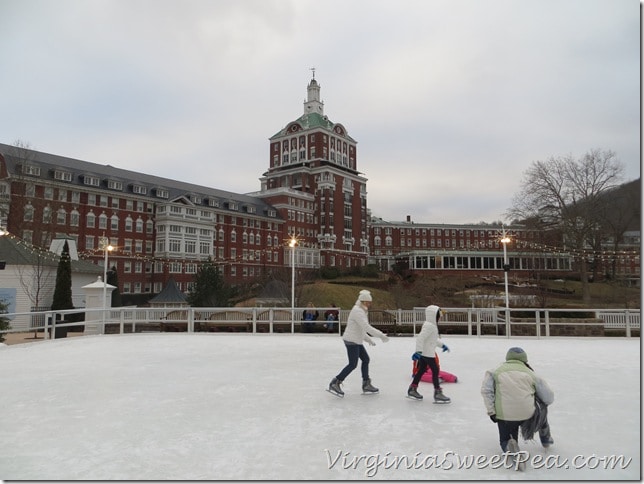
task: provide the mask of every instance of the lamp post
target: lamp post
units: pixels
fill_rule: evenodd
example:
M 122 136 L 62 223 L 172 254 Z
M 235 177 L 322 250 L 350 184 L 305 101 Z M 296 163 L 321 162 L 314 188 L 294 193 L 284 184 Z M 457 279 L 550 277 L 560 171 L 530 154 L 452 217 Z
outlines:
M 289 242 L 289 246 L 291 249 L 291 310 L 291 314 L 292 318 L 291 325 L 291 329 L 292 335 L 294 332 L 294 323 L 295 291 L 295 248 L 297 244 L 297 239 L 294 237 L 292 237 Z
M 105 315 L 107 307 L 106 301 L 107 291 L 106 289 L 107 285 L 107 277 L 108 257 L 108 253 L 113 250 L 113 246 L 109 244 L 109 240 L 106 236 L 101 237 L 101 242 L 102 248 L 104 252 L 104 264 L 103 287 L 103 306 L 102 319 L 103 331 L 104 333 L 105 319 L 106 319 Z
M 508 260 L 507 253 L 507 245 L 511 240 L 507 235 L 504 227 L 502 224 L 502 237 L 500 241 L 503 245 L 504 261 L 503 267 L 504 273 L 505 299 L 505 304 L 506 312 L 505 310 L 506 320 L 506 336 L 510 337 L 509 304 L 508 279 L 508 274 L 510 267 Z

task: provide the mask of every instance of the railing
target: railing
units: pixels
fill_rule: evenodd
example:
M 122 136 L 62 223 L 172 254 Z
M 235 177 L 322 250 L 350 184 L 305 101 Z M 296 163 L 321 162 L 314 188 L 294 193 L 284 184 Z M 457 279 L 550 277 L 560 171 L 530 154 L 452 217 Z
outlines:
M 28 313 L 9 313 L 0 315 L 12 321 L 29 321 L 23 325 L 18 324 L 3 333 L 43 331 L 45 339 L 59 337 L 59 333 L 75 328 L 86 334 L 115 334 L 170 331 L 201 332 L 297 333 L 302 331 L 301 315 L 306 308 L 196 308 L 150 308 L 120 307 L 94 310 L 82 309 L 51 311 L 36 311 Z M 562 335 L 584 336 L 623 335 L 627 337 L 639 336 L 640 326 L 640 310 L 618 309 L 600 309 L 472 308 L 443 308 L 443 316 L 438 327 L 442 334 L 465 334 L 469 336 L 527 336 L 546 337 Z M 416 335 L 425 319 L 424 307 L 410 310 L 371 310 L 369 314 L 370 324 L 392 335 Z M 339 310 L 339 324 L 334 324 L 333 333 L 341 334 L 346 325 L 350 310 Z M 316 308 L 321 316 L 314 324 L 317 332 L 327 332 L 323 314 L 328 308 Z

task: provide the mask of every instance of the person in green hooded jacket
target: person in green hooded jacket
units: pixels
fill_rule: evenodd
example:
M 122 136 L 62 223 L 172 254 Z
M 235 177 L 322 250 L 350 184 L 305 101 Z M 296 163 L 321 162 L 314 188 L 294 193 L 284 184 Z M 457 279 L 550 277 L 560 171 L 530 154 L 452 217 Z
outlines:
M 503 451 L 518 452 L 518 436 L 519 428 L 540 412 L 537 428 L 543 446 L 548 447 L 554 443 L 551 435 L 546 412 L 547 406 L 554 402 L 554 393 L 545 380 L 536 374 L 528 363 L 527 353 L 520 347 L 511 347 L 506 354 L 506 361 L 495 369 L 486 371 L 482 385 L 481 392 L 488 415 L 498 426 L 500 444 Z

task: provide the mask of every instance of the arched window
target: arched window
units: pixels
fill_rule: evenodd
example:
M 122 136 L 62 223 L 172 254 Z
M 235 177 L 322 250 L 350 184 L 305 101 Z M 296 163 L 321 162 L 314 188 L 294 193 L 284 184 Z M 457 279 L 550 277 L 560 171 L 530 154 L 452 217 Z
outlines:
M 67 219 L 67 214 L 64 208 L 60 208 L 57 212 L 57 224 L 60 225 L 66 225 Z
M 34 210 L 33 206 L 29 204 L 24 207 L 24 215 L 23 220 L 26 221 L 33 221 Z
M 71 211 L 70 218 L 70 225 L 73 226 L 78 227 L 80 224 L 80 213 L 75 209 Z

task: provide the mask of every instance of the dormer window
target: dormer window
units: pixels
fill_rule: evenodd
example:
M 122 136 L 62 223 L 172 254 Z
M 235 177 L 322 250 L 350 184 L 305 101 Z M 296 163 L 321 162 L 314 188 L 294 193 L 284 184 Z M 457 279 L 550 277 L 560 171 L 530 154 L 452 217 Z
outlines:
M 99 177 L 91 175 L 85 175 L 83 179 L 83 183 L 86 185 L 92 186 L 96 186 L 96 187 L 100 186 L 100 181 Z
M 123 185 L 121 181 L 113 180 L 108 180 L 107 182 L 107 186 L 109 189 L 121 191 L 123 190 Z
M 163 188 L 156 188 L 155 193 L 158 198 L 162 198 L 167 199 L 169 198 L 169 191 Z
M 41 172 L 40 167 L 33 165 L 23 165 L 23 174 L 27 175 L 36 176 L 40 176 Z
M 236 210 L 236 212 L 239 208 L 238 207 L 238 203 L 234 201 L 230 201 L 228 204 L 228 208 L 231 210 Z
M 66 171 L 60 170 L 55 170 L 54 173 L 54 178 L 57 180 L 67 182 L 71 182 L 73 177 L 72 178 L 72 173 Z
M 219 201 L 219 200 L 211 198 L 209 199 L 208 200 L 208 205 L 211 207 L 217 208 L 220 206 Z
M 140 185 L 135 185 L 137 184 L 133 185 L 132 184 L 132 189 L 133 193 L 143 195 L 147 194 L 147 187 Z

